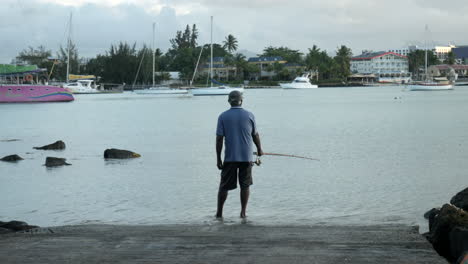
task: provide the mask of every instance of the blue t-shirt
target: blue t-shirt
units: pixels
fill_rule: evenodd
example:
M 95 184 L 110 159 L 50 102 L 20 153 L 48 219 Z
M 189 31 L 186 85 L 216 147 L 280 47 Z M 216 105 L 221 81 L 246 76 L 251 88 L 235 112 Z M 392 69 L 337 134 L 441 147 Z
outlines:
M 216 135 L 225 137 L 225 153 L 224 162 L 249 162 L 253 161 L 253 137 L 257 132 L 254 114 L 240 107 L 232 107 L 228 110 L 224 112 L 219 116 L 217 126 Z

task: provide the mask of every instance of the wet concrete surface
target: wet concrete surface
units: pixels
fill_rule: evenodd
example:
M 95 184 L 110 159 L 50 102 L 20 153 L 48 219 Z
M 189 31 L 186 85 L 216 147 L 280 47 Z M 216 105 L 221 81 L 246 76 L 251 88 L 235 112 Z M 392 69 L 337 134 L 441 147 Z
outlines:
M 246 224 L 227 225 L 220 223 L 211 225 L 169 225 L 147 226 L 87 225 L 54 227 L 37 229 L 30 232 L 0 235 L 0 263 L 162 263 L 318 263 L 415 263 L 448 263 L 437 254 L 423 236 L 418 233 L 417 227 L 401 226 L 261 226 Z

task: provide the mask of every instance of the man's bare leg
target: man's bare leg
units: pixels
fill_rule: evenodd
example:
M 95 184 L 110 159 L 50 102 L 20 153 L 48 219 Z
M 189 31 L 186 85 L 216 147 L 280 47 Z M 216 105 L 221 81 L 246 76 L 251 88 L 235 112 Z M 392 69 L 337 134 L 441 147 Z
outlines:
M 218 194 L 218 198 L 217 209 L 216 218 L 222 218 L 223 212 L 223 207 L 228 195 L 228 191 L 220 190 L 219 190 Z
M 240 195 L 241 203 L 241 210 L 240 217 L 242 218 L 246 218 L 246 210 L 249 197 L 249 188 L 244 188 L 246 189 L 241 189 Z

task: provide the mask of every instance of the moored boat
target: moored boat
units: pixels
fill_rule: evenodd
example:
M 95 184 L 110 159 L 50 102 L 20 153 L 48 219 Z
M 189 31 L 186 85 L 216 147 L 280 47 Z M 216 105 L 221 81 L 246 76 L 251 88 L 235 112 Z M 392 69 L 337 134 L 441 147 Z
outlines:
M 77 81 L 64 84 L 63 87 L 64 88 L 70 91 L 71 93 L 76 94 L 92 94 L 101 92 L 98 89 L 99 85 L 95 84 L 94 80 L 77 80 Z
M 168 94 L 186 94 L 189 92 L 185 89 L 172 89 L 165 87 L 150 87 L 152 88 L 138 90 L 134 90 L 134 93 L 139 94 L 156 94 L 154 95 L 161 94 L 161 95 Z
M 240 92 L 242 93 L 244 92 L 244 88 L 240 87 L 233 87 L 221 86 L 217 86 L 219 87 L 199 88 L 194 88 L 190 89 L 190 93 L 195 96 L 200 96 L 219 95 L 229 95 L 229 93 L 235 90 Z
M 74 99 L 73 95 L 68 91 L 66 89 L 59 87 L 43 85 L 0 85 L 0 103 L 13 103 L 36 102 L 64 102 L 73 101 Z
M 318 86 L 310 83 L 309 75 L 307 74 L 300 76 L 295 78 L 291 83 L 280 83 L 281 88 L 286 89 L 305 89 L 318 88 Z

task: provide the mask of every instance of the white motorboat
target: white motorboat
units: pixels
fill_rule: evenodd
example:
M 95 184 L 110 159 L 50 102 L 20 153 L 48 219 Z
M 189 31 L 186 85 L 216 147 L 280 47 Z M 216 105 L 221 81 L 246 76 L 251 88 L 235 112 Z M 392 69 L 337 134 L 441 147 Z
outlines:
M 74 94 L 92 94 L 101 92 L 98 89 L 99 85 L 96 84 L 94 80 L 77 80 L 77 81 L 64 84 L 63 87 L 69 91 Z
M 318 88 L 318 86 L 310 83 L 309 75 L 307 74 L 300 76 L 295 78 L 291 83 L 280 83 L 281 88 L 286 89 L 305 89 Z
M 229 95 L 230 92 L 234 91 L 238 91 L 242 93 L 244 92 L 244 88 L 240 87 L 235 87 L 219 86 L 219 87 L 199 88 L 194 88 L 190 89 L 190 93 L 195 96 L 200 96 L 219 95 Z
M 151 88 L 139 90 L 134 90 L 134 93 L 139 94 L 163 94 L 161 95 L 168 94 L 186 94 L 189 92 L 185 89 L 171 89 L 167 87 L 151 87 Z

